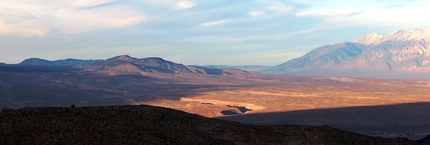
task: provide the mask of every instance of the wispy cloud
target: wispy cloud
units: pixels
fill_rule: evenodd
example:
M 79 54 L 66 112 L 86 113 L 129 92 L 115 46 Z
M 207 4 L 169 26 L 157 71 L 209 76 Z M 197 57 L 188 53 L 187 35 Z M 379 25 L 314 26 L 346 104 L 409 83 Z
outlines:
M 292 11 L 295 8 L 291 5 L 288 5 L 283 3 L 283 2 L 275 0 L 261 0 L 258 2 L 262 4 L 258 10 L 254 10 L 248 13 L 252 16 L 255 17 L 260 16 L 266 14 L 286 14 Z
M 360 11 L 358 10 L 318 10 L 314 11 L 306 11 L 297 13 L 296 16 L 301 17 L 335 17 L 342 17 L 360 13 Z
M 177 7 L 180 9 L 186 9 L 194 7 L 196 4 L 190 1 L 180 1 L 176 3 Z
M 74 7 L 80 8 L 85 7 L 91 7 L 104 4 L 110 3 L 114 1 L 115 0 L 78 0 L 74 2 L 69 6 Z
M 173 9 L 180 9 L 178 10 L 184 9 L 188 9 L 193 7 L 196 6 L 196 3 L 192 1 L 184 0 L 143 0 L 141 1 L 154 5 L 152 6 L 156 5 L 160 7 L 165 7 Z
M 59 28 L 69 33 L 79 33 L 96 29 L 113 28 L 122 27 L 134 24 L 141 22 L 146 18 L 144 15 L 131 11 L 126 8 L 116 7 L 108 8 L 110 7 L 103 7 L 95 9 L 87 10 L 79 10 L 73 9 L 63 10 L 63 14 L 57 17 L 60 19 L 54 27 Z
M 291 6 L 286 5 L 282 4 L 278 4 L 280 5 L 272 5 L 265 8 L 265 9 L 277 12 L 279 14 L 284 14 L 289 12 L 294 8 Z
M 202 26 L 213 26 L 223 24 L 231 21 L 232 20 L 225 19 L 223 20 L 222 20 L 207 22 L 203 23 Z
M 80 33 L 93 30 L 100 29 L 123 27 L 141 22 L 145 20 L 146 16 L 140 12 L 129 8 L 130 7 L 115 5 L 103 5 L 113 2 L 112 0 L 89 0 L 67 1 L 39 0 L 41 1 L 23 0 L 5 0 L 0 2 L 0 34 L 9 34 L 20 35 L 29 37 L 34 36 L 42 36 L 54 28 L 69 33 Z
M 296 17 L 313 17 L 319 19 L 324 20 L 326 24 L 333 25 L 356 26 L 387 27 L 394 27 L 394 29 L 405 29 L 418 26 L 417 24 L 421 23 L 421 27 L 428 27 L 430 22 L 425 22 L 424 17 L 430 13 L 430 5 L 428 0 L 400 1 L 360 1 L 342 2 L 336 0 L 332 1 L 323 1 L 317 2 L 318 5 L 309 1 L 300 1 L 300 3 L 308 6 L 308 8 L 300 12 L 296 13 Z

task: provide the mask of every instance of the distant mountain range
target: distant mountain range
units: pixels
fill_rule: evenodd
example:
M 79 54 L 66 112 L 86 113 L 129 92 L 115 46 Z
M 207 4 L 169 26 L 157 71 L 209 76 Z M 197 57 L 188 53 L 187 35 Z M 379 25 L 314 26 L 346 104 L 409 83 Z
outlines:
M 248 71 L 259 71 L 269 69 L 273 66 L 248 65 L 239 66 L 219 65 L 204 65 L 206 66 L 191 65 L 187 66 L 162 59 L 162 58 L 153 57 L 138 59 L 139 58 L 134 58 L 128 55 L 121 55 L 105 60 L 92 60 L 70 59 L 72 58 L 61 60 L 57 60 L 51 61 L 39 58 L 32 58 L 26 59 L 20 63 L 14 65 L 27 66 L 75 66 L 98 65 L 103 65 L 110 66 L 123 65 L 128 63 L 137 65 L 146 66 L 145 68 L 141 67 L 144 71 L 158 71 L 167 73 L 184 72 L 209 73 L 210 74 L 222 73 L 220 72 L 214 72 L 220 69 L 229 69 L 227 68 L 238 69 Z M 0 63 L 0 67 L 1 66 L 9 65 L 4 63 Z
M 230 67 L 210 67 L 189 65 L 185 65 L 165 60 L 161 58 L 154 57 L 144 58 L 135 58 L 128 55 L 121 55 L 110 58 L 106 60 L 87 60 L 73 59 L 57 60 L 51 61 L 39 58 L 30 58 L 25 60 L 18 64 L 10 64 L 0 63 L 0 66 L 27 66 L 36 67 L 41 66 L 48 67 L 52 66 L 57 67 L 72 67 L 83 68 L 91 70 L 95 70 L 99 72 L 103 72 L 111 74 L 143 74 L 147 73 L 170 74 L 197 74 L 218 75 L 247 74 L 248 72 L 243 70 L 237 69 Z M 10 68 L 6 68 L 10 70 Z M 15 68 L 11 69 L 14 70 Z M 22 68 L 18 69 L 21 70 Z
M 365 77 L 390 78 L 397 78 L 406 79 L 410 78 L 421 79 L 429 79 L 430 76 L 426 75 L 430 72 L 430 29 L 414 29 L 410 30 L 401 30 L 393 32 L 385 36 L 375 33 L 364 36 L 353 42 L 344 42 L 332 45 L 328 45 L 317 48 L 307 53 L 301 57 L 291 60 L 267 70 L 264 72 L 277 73 L 281 73 L 295 75 L 305 75 L 342 76 Z
M 102 60 L 89 60 L 71 59 L 59 60 L 51 61 L 43 59 L 37 58 L 31 58 L 27 59 L 18 64 L 18 65 L 33 66 L 71 66 L 88 65 L 98 63 L 104 61 Z
M 227 75 L 248 73 L 249 72 L 237 69 L 221 69 L 204 67 L 187 65 L 176 63 L 159 58 L 155 57 L 145 58 L 137 59 L 139 58 L 134 58 L 128 55 L 121 55 L 96 63 L 87 65 L 81 67 L 90 70 L 96 70 L 99 72 L 104 72 L 110 74 L 149 74 L 147 73 L 156 74 L 196 74 L 219 75 Z
M 273 67 L 269 66 L 247 65 L 239 66 L 217 65 L 208 65 L 204 66 L 186 65 L 176 63 L 164 60 L 160 58 L 145 58 L 141 59 L 133 58 L 127 55 L 123 55 L 104 60 L 88 60 L 70 59 L 50 61 L 38 58 L 33 58 L 27 59 L 16 65 L 33 66 L 91 66 L 96 68 L 96 65 L 104 67 L 97 68 L 119 72 L 131 71 L 136 73 L 145 72 L 182 73 L 193 73 L 219 75 L 227 74 L 229 72 L 223 72 L 229 68 L 235 68 L 230 70 L 238 69 L 247 71 L 255 71 L 269 73 L 276 73 L 294 75 L 329 76 L 371 77 L 377 78 L 406 79 L 430 79 L 430 41 L 430 28 L 428 29 L 421 29 L 401 30 L 393 32 L 385 36 L 375 33 L 364 36 L 353 42 L 343 42 L 331 45 L 322 46 L 313 50 L 298 58 L 294 59 Z M 0 66 L 8 65 L 0 62 Z

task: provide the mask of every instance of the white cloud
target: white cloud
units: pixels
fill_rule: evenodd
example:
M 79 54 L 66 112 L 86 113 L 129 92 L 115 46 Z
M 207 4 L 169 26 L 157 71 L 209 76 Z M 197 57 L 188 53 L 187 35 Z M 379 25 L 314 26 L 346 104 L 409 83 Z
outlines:
M 107 28 L 113 28 L 122 27 L 138 23 L 144 20 L 146 17 L 129 10 L 125 8 L 107 8 L 104 7 L 90 10 L 83 10 L 69 9 L 63 10 L 61 15 L 58 15 L 58 21 L 54 27 L 57 27 L 69 33 L 79 33 L 87 31 L 90 31 L 94 29 Z
M 146 19 L 141 13 L 124 6 L 108 5 L 110 6 L 100 6 L 100 5 L 114 2 L 111 0 L 88 0 L 68 1 L 40 0 L 36 1 L 30 0 L 4 0 L 0 2 L 0 34 L 4 35 L 8 34 L 19 35 L 28 37 L 35 36 L 43 36 L 51 30 L 54 29 L 58 29 L 68 33 L 80 33 L 97 29 L 101 29 L 123 27 L 141 22 Z
M 211 26 L 223 24 L 231 21 L 232 20 L 225 19 L 223 20 L 214 21 L 203 23 L 202 26 Z
M 192 2 L 188 1 L 180 1 L 176 3 L 176 6 L 180 9 L 186 9 L 194 7 L 196 4 Z

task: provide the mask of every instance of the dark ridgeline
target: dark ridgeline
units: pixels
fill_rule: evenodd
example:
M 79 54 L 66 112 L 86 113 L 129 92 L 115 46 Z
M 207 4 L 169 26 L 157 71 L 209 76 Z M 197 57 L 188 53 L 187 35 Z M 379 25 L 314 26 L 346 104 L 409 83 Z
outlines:
M 31 108 L 27 107 L 17 110 L 5 109 L 1 110 L 0 117 L 0 144 L 355 144 L 359 145 L 376 144 L 419 144 L 404 138 L 391 139 L 366 136 L 336 129 L 328 126 L 318 126 L 314 127 L 306 126 L 291 126 L 287 125 L 275 126 L 262 126 L 248 125 L 227 121 L 207 118 L 171 109 L 142 105 L 136 106 L 118 106 L 63 108 Z
M 430 135 L 427 136 L 417 141 L 425 145 L 430 145 Z

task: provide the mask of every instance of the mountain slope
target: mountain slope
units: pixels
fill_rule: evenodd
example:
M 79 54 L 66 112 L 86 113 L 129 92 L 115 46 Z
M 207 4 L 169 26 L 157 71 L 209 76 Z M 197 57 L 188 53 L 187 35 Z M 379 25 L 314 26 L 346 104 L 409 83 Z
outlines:
M 391 139 L 376 137 L 371 137 L 357 134 L 335 129 L 327 126 L 318 127 L 300 126 L 290 126 L 286 125 L 278 126 L 260 126 L 248 125 L 227 121 L 207 118 L 171 109 L 142 105 L 137 106 L 113 106 L 97 107 L 67 108 L 24 108 L 17 110 L 3 109 L 0 113 L 0 143 L 3 144 L 359 144 L 419 144 L 405 139 Z
M 412 29 L 414 30 L 396 31 L 384 36 L 374 33 L 364 36 L 353 42 L 346 42 L 320 47 L 309 52 L 303 56 L 289 61 L 269 69 L 268 72 L 284 73 L 289 74 L 318 75 L 339 75 L 354 76 L 399 78 L 398 77 L 406 78 L 430 72 L 430 29 Z M 393 75 L 386 76 L 382 73 L 392 73 Z M 417 77 L 422 79 L 422 76 Z
M 134 58 L 128 55 L 121 55 L 106 60 L 99 63 L 83 67 L 83 68 L 106 72 L 110 74 L 194 74 L 217 75 L 228 75 L 234 72 L 238 72 L 239 70 L 222 69 L 210 68 L 195 66 L 189 66 L 165 60 L 161 58 L 152 57 L 148 58 L 144 58 L 138 59 L 139 58 Z M 239 72 L 248 73 L 245 71 L 241 71 Z

